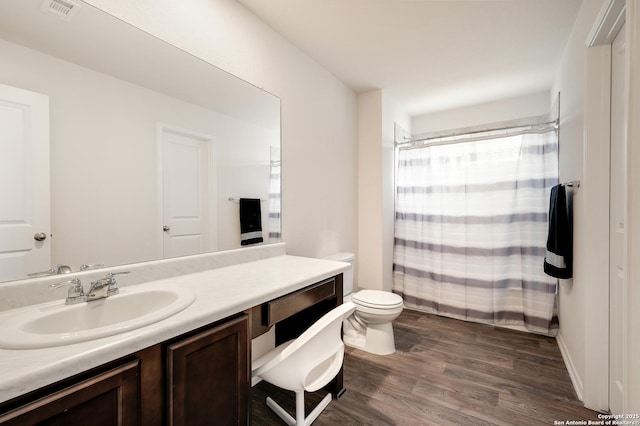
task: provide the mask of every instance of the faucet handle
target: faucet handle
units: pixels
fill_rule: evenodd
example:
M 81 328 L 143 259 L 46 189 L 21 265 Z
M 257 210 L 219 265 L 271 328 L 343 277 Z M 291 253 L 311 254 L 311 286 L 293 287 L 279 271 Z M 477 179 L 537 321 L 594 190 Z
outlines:
M 36 272 L 27 274 L 28 277 L 39 277 L 52 275 L 63 274 L 67 274 L 72 272 L 71 266 L 61 264 L 57 264 L 56 266 L 46 271 Z
M 130 271 L 121 271 L 117 272 L 111 272 L 107 273 L 107 276 L 111 278 L 112 278 L 117 275 L 126 275 L 130 274 Z
M 117 272 L 111 272 L 107 273 L 107 278 L 110 282 L 109 283 L 108 296 L 114 295 L 119 293 L 119 289 L 115 278 L 116 275 L 126 275 L 130 274 L 130 271 L 121 271 Z
M 71 280 L 55 283 L 51 284 L 50 287 L 55 288 L 59 288 L 65 286 L 69 286 L 67 298 L 65 304 L 72 304 L 82 302 L 86 300 L 83 287 L 80 279 L 76 278 Z
M 35 277 L 40 277 L 52 275 L 56 274 L 56 270 L 53 268 L 50 269 L 45 271 L 41 271 L 32 273 L 28 273 L 27 276 L 32 278 Z
M 102 268 L 106 265 L 99 263 L 97 264 L 83 264 L 79 267 L 80 271 L 84 271 L 94 269 Z
M 57 264 L 55 268 L 55 273 L 58 274 L 67 274 L 72 273 L 72 269 L 70 266 L 62 264 Z

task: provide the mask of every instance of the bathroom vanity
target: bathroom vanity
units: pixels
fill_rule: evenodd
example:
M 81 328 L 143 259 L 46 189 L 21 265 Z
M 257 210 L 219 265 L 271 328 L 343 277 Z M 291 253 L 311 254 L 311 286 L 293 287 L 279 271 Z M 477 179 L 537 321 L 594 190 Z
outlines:
M 170 317 L 138 329 L 90 341 L 41 349 L 0 350 L 0 410 L 0 423 L 10 425 L 34 424 L 45 421 L 49 424 L 100 424 L 145 425 L 250 424 L 251 358 L 251 340 L 275 327 L 275 345 L 297 336 L 322 315 L 342 302 L 342 274 L 349 266 L 345 263 L 283 255 L 266 258 L 143 284 L 158 288 L 178 286 L 190 289 L 197 296 L 192 305 Z M 342 377 L 340 374 L 328 389 L 335 395 L 342 393 Z

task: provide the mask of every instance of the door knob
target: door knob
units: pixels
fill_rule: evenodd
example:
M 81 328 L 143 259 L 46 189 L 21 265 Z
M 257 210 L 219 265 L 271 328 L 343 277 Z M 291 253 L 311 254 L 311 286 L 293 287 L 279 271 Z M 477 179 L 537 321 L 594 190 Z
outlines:
M 168 232 L 166 231 L 170 231 L 170 227 L 168 225 L 164 225 L 163 227 L 163 231 Z
M 47 236 L 45 233 L 41 232 L 34 234 L 34 239 L 37 241 L 42 241 L 46 240 Z

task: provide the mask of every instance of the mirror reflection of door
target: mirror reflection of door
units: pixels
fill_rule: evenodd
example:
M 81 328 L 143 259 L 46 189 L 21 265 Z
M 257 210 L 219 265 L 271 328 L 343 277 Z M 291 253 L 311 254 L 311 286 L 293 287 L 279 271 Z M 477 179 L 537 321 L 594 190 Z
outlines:
M 167 258 L 197 254 L 215 250 L 215 212 L 213 206 L 214 179 L 213 164 L 213 137 L 173 127 L 160 125 L 162 183 L 162 211 L 163 257 Z
M 51 260 L 49 167 L 49 100 L 48 96 L 0 84 L 0 176 L 0 281 L 23 278 L 29 273 L 41 272 L 49 269 Z

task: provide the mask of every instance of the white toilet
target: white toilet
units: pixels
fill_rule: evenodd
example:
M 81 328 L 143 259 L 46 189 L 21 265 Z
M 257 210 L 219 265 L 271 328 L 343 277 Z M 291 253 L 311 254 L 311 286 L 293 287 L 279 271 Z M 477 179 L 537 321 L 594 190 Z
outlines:
M 356 311 L 343 322 L 343 340 L 346 345 L 379 355 L 387 355 L 395 352 L 395 344 L 392 323 L 404 309 L 403 300 L 399 295 L 385 291 L 364 289 L 352 294 L 353 286 L 353 267 L 355 259 L 355 255 L 351 253 L 339 253 L 326 257 L 325 259 L 351 263 L 352 268 L 343 274 L 343 294 L 345 302 L 350 301 L 356 305 Z

